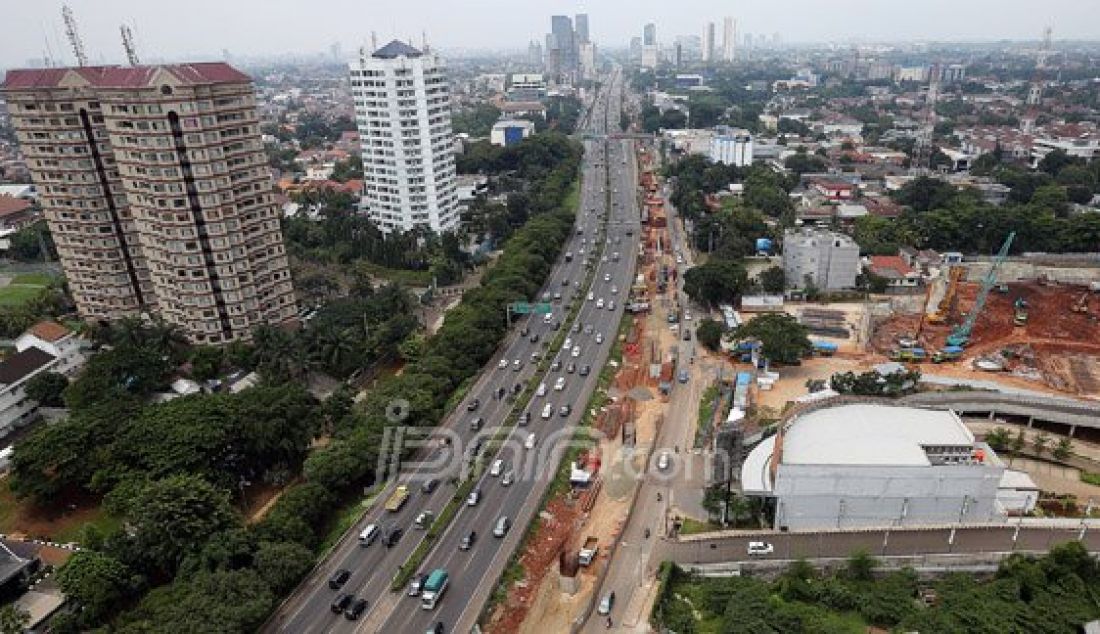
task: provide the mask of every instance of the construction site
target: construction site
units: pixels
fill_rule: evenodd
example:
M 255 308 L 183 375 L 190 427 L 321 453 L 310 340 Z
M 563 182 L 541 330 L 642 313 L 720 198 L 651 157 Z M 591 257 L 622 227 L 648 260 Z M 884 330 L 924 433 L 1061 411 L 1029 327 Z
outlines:
M 894 312 L 874 324 L 870 350 L 900 362 L 944 364 L 944 369 L 1006 374 L 1056 391 L 1085 396 L 1100 396 L 1100 298 L 1096 284 L 1066 283 L 1040 275 L 1030 279 L 1001 280 L 997 275 L 1013 239 L 1009 235 L 998 257 L 985 267 L 968 267 L 961 264 L 948 265 L 928 286 L 923 302 L 911 313 Z

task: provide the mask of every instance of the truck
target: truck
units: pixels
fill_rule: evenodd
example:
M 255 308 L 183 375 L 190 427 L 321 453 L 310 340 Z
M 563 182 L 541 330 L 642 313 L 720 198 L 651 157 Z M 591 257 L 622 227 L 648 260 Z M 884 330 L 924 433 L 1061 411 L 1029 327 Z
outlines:
M 582 566 L 589 566 L 594 560 L 598 552 L 598 538 L 594 536 L 587 536 L 578 554 L 578 564 Z
M 1014 326 L 1023 326 L 1027 324 L 1028 320 L 1028 302 L 1022 298 L 1017 298 L 1014 303 Z
M 421 607 L 425 610 L 430 610 L 434 608 L 442 597 L 449 584 L 449 576 L 446 570 L 440 568 L 432 571 L 428 576 L 423 586 L 421 594 Z
M 903 348 L 890 351 L 889 358 L 894 361 L 905 362 L 924 362 L 927 358 L 926 351 L 922 348 L 916 347 L 911 348 Z
M 820 356 L 832 356 L 838 351 L 838 344 L 831 342 L 814 340 L 812 343 L 813 353 Z
M 942 363 L 946 361 L 952 361 L 960 358 L 964 349 L 959 346 L 945 346 L 945 347 L 935 352 L 932 357 L 933 363 Z
M 407 485 L 399 485 L 387 500 L 384 508 L 389 512 L 393 513 L 399 511 L 403 506 L 409 497 L 409 490 Z

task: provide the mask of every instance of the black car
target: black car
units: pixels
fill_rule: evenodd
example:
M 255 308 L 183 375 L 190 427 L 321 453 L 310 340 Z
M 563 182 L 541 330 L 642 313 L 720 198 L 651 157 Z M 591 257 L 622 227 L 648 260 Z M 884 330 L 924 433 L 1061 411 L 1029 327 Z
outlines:
M 383 542 L 387 547 L 392 547 L 398 543 L 403 534 L 403 528 L 395 527 L 389 530 L 384 537 Z
M 529 338 L 530 343 L 537 343 L 539 340 L 539 334 L 537 333 L 532 333 Z
M 579 375 L 582 376 L 588 376 L 590 373 L 591 369 L 590 365 L 584 365 L 580 368 Z
M 476 531 L 470 531 L 467 535 L 463 537 L 460 543 L 459 548 L 460 550 L 467 551 L 471 549 L 475 543 L 477 538 L 477 534 Z
M 470 401 L 467 407 L 468 411 L 473 411 L 477 410 L 480 405 L 480 399 L 475 398 Z
M 515 383 L 512 390 L 514 394 L 519 394 L 523 389 L 523 385 L 520 383 Z
M 350 578 L 351 572 L 346 569 L 338 569 L 333 573 L 328 582 L 330 588 L 334 590 L 340 589 L 348 580 Z
M 483 427 L 484 421 L 482 417 L 474 417 L 471 421 L 470 426 L 471 431 L 478 431 Z
M 445 630 L 444 624 L 440 621 L 438 621 L 427 630 L 426 634 L 444 634 Z
M 503 399 L 507 392 L 506 388 L 502 387 L 499 387 L 495 394 L 498 400 Z
M 353 598 L 352 595 L 345 593 L 341 593 L 330 605 L 332 612 L 337 613 L 343 612 L 351 603 Z
M 424 482 L 421 487 L 422 492 L 426 494 L 431 494 L 436 488 L 439 482 L 435 479 L 429 479 Z
M 367 608 L 368 602 L 366 599 L 360 598 L 354 601 L 354 603 L 345 610 L 345 618 L 349 620 L 357 620 Z
M 552 325 L 552 329 L 555 331 L 559 330 L 561 326 L 561 322 L 559 321 L 554 321 Z

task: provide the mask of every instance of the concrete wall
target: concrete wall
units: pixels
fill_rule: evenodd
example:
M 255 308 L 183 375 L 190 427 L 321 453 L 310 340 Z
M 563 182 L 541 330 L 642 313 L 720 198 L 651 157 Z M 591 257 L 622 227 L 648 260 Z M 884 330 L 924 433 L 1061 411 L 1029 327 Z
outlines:
M 1083 260 L 1079 262 L 1052 263 L 1040 261 L 1006 260 L 998 269 L 997 278 L 999 282 L 1033 281 L 1043 275 L 1052 280 L 1067 284 L 1087 285 L 1091 282 L 1100 281 L 1100 262 Z M 966 261 L 961 264 L 967 269 L 967 281 L 978 282 L 988 273 L 991 263 L 986 261 Z
M 776 478 L 775 493 L 777 500 L 776 527 L 797 530 L 883 526 L 912 526 L 958 523 L 972 523 L 993 521 L 999 516 L 994 503 L 1004 467 L 991 465 L 893 466 L 809 465 L 781 464 Z

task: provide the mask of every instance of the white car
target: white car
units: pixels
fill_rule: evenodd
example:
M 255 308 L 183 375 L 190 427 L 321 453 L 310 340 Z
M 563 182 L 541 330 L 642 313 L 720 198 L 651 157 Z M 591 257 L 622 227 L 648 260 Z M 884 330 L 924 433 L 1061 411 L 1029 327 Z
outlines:
M 505 359 L 501 359 L 498 364 L 498 368 L 502 369 L 506 369 L 508 366 L 508 361 Z
M 612 295 L 616 295 L 618 292 L 618 290 L 617 286 L 613 285 L 612 284 L 610 291 Z
M 553 317 L 552 313 L 548 313 L 546 314 L 545 314 L 543 319 L 544 323 L 548 324 L 552 322 L 553 318 Z
M 524 445 L 525 449 L 530 450 L 535 448 L 536 442 L 536 436 L 534 433 L 530 433 L 525 440 Z
M 545 396 L 547 391 L 546 383 L 540 383 L 536 391 L 536 396 L 539 397 Z
M 661 452 L 658 457 L 657 466 L 658 470 L 664 471 L 668 469 L 670 465 L 670 456 L 667 450 Z
M 513 362 L 513 367 L 514 371 L 518 371 L 522 368 L 523 362 L 519 359 L 515 359 Z
M 607 309 L 612 311 L 615 310 L 615 304 L 614 300 L 609 300 L 607 304 Z
M 574 346 L 571 351 L 571 356 L 575 358 L 580 356 L 580 347 L 578 346 Z
M 566 381 L 564 377 L 559 377 L 556 382 L 553 389 L 556 391 L 563 391 L 566 385 Z
M 605 282 L 610 282 L 611 280 L 611 275 L 605 273 L 603 278 Z
M 597 309 L 601 309 L 604 308 L 605 304 L 603 298 L 599 298 L 601 299 L 598 299 L 596 305 Z
M 592 301 L 594 298 L 594 294 L 593 292 L 589 292 L 587 295 L 587 299 L 588 301 Z
M 563 349 L 571 349 L 573 344 L 572 345 L 572 341 L 571 337 L 567 337 L 563 344 Z
M 492 477 L 499 477 L 504 469 L 504 462 L 502 459 L 498 459 L 493 462 L 491 466 L 489 475 Z
M 600 344 L 603 342 L 603 336 L 600 332 L 595 335 L 595 343 Z
M 479 502 L 481 497 L 481 493 L 480 489 L 473 489 L 469 494 L 467 498 L 466 504 L 471 507 L 476 506 Z
M 684 320 L 688 321 L 692 320 L 692 314 L 688 311 L 685 310 L 684 315 Z
M 749 541 L 747 548 L 747 554 L 753 556 L 774 554 L 774 546 L 770 543 L 759 541 Z

